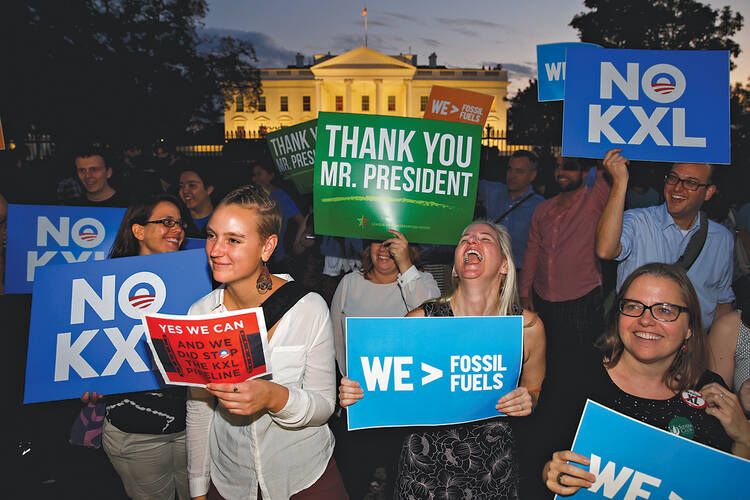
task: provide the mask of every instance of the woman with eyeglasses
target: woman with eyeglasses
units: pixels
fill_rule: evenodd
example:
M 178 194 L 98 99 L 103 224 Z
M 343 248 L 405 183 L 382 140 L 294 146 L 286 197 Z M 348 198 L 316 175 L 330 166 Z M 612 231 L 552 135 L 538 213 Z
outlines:
M 548 396 L 543 392 L 540 410 L 554 415 L 554 435 L 548 436 L 554 449 L 566 449 L 572 441 L 587 398 L 643 422 L 738 456 L 750 458 L 750 424 L 745 418 L 737 398 L 724 384 L 718 375 L 708 370 L 707 337 L 702 327 L 700 305 L 693 286 L 683 269 L 673 264 L 651 263 L 637 268 L 624 282 L 608 317 L 607 328 L 599 343 L 600 352 L 592 354 L 590 362 L 579 367 L 571 366 L 571 382 L 557 387 L 568 387 L 571 391 L 560 391 Z M 590 488 L 596 476 L 582 468 L 590 464 L 588 458 L 568 450 L 555 452 L 543 468 L 543 479 L 548 489 L 557 494 L 570 495 L 582 488 Z
M 174 500 L 176 493 L 179 500 L 189 499 L 185 429 L 187 390 L 183 387 L 169 386 L 164 389 L 106 396 L 88 392 L 81 398 L 83 402 L 105 402 L 106 416 L 102 433 L 102 446 L 122 481 L 128 496 L 134 499 L 155 499 Z M 171 252 L 180 250 L 184 241 L 189 213 L 179 199 L 169 194 L 162 194 L 130 206 L 124 215 L 109 256 L 115 258 Z

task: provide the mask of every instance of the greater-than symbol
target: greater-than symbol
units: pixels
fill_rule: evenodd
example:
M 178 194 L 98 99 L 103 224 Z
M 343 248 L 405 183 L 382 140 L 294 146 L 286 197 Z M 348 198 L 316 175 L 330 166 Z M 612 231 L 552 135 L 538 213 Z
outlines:
M 422 384 L 423 386 L 429 383 L 442 377 L 443 373 L 441 369 L 437 368 L 422 362 L 421 365 L 421 369 L 428 374 L 422 377 Z

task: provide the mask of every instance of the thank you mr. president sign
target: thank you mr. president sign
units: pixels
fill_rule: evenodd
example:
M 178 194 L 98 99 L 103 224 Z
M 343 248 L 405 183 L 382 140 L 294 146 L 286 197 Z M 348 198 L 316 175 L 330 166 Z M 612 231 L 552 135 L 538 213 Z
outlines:
M 349 430 L 376 427 L 456 424 L 500 416 L 495 407 L 499 398 L 518 387 L 523 349 L 522 316 L 507 317 L 375 318 L 347 318 L 347 377 L 360 383 L 365 397 L 348 408 Z
M 612 148 L 621 148 L 625 157 L 635 160 L 729 164 L 730 160 L 729 71 L 729 55 L 727 51 L 673 51 L 606 49 L 583 47 L 569 47 L 567 51 L 562 155 L 601 158 Z

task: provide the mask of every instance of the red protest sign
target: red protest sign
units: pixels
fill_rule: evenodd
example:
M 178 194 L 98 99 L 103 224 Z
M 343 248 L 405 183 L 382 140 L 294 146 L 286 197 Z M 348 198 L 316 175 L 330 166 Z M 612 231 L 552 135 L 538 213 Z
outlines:
M 439 86 L 432 86 L 423 118 L 428 119 L 459 122 L 482 125 L 486 122 L 494 97 L 492 96 L 462 89 Z
M 188 316 L 167 315 L 155 313 L 146 315 L 143 319 L 148 341 L 157 364 L 164 380 L 177 385 L 195 385 L 202 386 L 209 382 L 236 383 L 270 373 L 267 352 L 267 334 L 262 309 L 256 308 L 220 314 Z

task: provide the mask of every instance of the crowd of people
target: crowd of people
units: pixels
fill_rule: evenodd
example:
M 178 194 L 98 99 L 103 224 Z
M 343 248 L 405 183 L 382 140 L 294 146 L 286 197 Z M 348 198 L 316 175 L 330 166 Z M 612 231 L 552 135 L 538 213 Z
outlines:
M 18 450 L 68 450 L 41 462 L 52 470 L 56 459 L 76 461 L 84 455 L 71 451 L 65 433 L 80 405 L 100 403 L 106 407 L 102 453 L 86 455 L 87 472 L 66 478 L 69 482 L 92 474 L 109 486 L 108 496 L 140 499 L 235 498 L 305 499 L 544 498 L 588 488 L 596 478 L 575 464 L 588 466 L 588 459 L 569 450 L 585 400 L 589 398 L 649 424 L 750 459 L 750 204 L 721 203 L 717 168 L 705 164 L 634 165 L 615 148 L 602 160 L 558 157 L 547 163 L 531 151 L 517 151 L 501 166 L 501 158 L 484 148 L 474 222 L 468 224 L 453 248 L 410 243 L 395 227 L 376 241 L 318 235 L 315 231 L 311 195 L 302 195 L 281 180 L 269 158 L 260 158 L 243 168 L 221 169 L 207 161 L 190 161 L 160 143 L 148 156 L 140 146 L 127 145 L 114 157 L 109 149 L 87 143 L 54 168 L 29 165 L 21 153 L 4 153 L 0 187 L 0 228 L 4 228 L 7 202 L 127 208 L 110 258 L 179 251 L 188 238 L 203 238 L 216 289 L 191 306 L 188 314 L 220 313 L 253 307 L 263 307 L 274 377 L 233 384 L 213 383 L 201 388 L 108 395 L 87 392 L 77 401 L 18 406 L 19 426 L 44 426 L 43 438 L 55 444 L 22 441 Z M 346 411 L 365 396 L 359 381 L 347 378 L 346 317 L 507 316 L 523 317 L 523 358 L 519 386 L 496 401 L 497 418 L 461 425 L 346 431 Z M 21 337 L 28 332 L 29 298 L 0 296 L 9 325 Z M 682 401 L 685 391 L 698 391 L 707 405 L 697 409 Z M 439 284 L 426 266 L 449 268 L 452 282 Z M 689 421 L 690 433 L 674 427 L 675 414 Z M 65 478 L 42 475 L 30 482 L 63 483 Z

